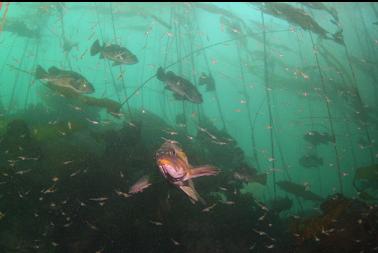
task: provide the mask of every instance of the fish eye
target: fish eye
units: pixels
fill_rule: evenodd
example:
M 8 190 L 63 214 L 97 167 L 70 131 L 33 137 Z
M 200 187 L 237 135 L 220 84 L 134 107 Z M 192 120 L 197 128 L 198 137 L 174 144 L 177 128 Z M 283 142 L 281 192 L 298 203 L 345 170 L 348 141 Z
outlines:
M 87 84 L 83 79 L 82 81 L 81 79 L 80 84 L 82 88 L 87 88 L 88 85 Z

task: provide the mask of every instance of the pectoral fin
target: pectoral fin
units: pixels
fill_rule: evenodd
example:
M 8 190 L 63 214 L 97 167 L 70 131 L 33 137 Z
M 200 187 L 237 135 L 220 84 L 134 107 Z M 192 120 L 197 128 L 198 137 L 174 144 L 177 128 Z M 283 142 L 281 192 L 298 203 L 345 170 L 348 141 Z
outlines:
M 187 98 L 184 96 L 182 96 L 176 93 L 173 94 L 173 95 L 176 100 L 184 100 Z
M 186 180 L 187 180 L 203 176 L 212 176 L 217 175 L 220 171 L 220 170 L 213 166 L 209 165 L 205 165 L 203 166 L 191 169 L 187 176 L 183 179 Z

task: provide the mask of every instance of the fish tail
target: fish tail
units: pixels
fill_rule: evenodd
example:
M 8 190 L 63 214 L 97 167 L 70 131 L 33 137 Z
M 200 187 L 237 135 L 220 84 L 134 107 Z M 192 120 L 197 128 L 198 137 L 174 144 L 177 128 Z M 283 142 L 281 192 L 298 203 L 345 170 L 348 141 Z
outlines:
M 166 75 L 162 67 L 158 67 L 160 68 L 158 69 L 156 74 L 157 78 L 161 81 L 165 81 L 166 79 Z
M 336 32 L 331 35 L 331 39 L 335 41 L 337 43 L 344 45 L 344 40 L 342 35 L 343 29 L 341 28 L 339 28 Z
M 92 44 L 90 51 L 91 56 L 93 56 L 100 52 L 102 47 L 101 46 L 98 39 Z
M 206 165 L 191 169 L 190 174 L 187 179 L 187 180 L 190 179 L 203 176 L 212 176 L 217 175 L 220 171 L 216 167 L 209 165 Z
M 35 75 L 36 79 L 41 79 L 47 76 L 47 73 L 39 64 L 36 69 Z
M 206 201 L 201 197 L 194 187 L 194 185 L 192 181 L 189 181 L 189 185 L 183 185 L 178 187 L 189 197 L 190 201 L 194 204 L 199 201 L 203 204 L 206 205 Z
M 256 182 L 261 184 L 262 185 L 266 185 L 267 181 L 267 174 L 265 173 L 260 173 L 262 174 L 258 174 L 256 177 Z

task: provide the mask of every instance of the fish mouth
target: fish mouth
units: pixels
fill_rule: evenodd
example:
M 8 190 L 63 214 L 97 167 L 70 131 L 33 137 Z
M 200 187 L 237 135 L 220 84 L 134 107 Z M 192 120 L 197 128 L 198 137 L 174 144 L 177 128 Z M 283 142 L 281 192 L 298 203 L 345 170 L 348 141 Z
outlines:
M 157 161 L 157 162 L 159 165 L 160 166 L 169 166 L 171 165 L 171 161 L 169 159 L 165 158 L 159 158 Z
M 89 84 L 88 83 L 86 89 L 81 90 L 81 93 L 86 94 L 91 94 L 95 92 L 95 87 L 94 89 L 93 85 Z
M 73 88 L 74 91 L 79 94 L 92 94 L 96 91 L 94 90 L 80 90 Z
M 200 104 L 204 101 L 202 99 L 198 99 L 194 101 L 195 103 Z
M 83 93 L 87 94 L 91 94 L 95 92 L 95 91 L 94 87 L 93 89 L 90 89 L 83 92 Z
M 128 60 L 127 59 L 128 64 L 135 64 L 139 62 L 136 56 L 132 57 Z
M 171 156 L 170 155 L 170 151 L 166 150 L 161 150 L 163 151 L 158 151 L 155 156 L 155 158 L 158 164 L 164 164 L 162 165 L 169 163 L 171 163 L 172 159 L 175 159 Z
M 204 100 L 200 97 L 190 97 L 190 101 L 197 104 L 201 104 L 203 101 Z

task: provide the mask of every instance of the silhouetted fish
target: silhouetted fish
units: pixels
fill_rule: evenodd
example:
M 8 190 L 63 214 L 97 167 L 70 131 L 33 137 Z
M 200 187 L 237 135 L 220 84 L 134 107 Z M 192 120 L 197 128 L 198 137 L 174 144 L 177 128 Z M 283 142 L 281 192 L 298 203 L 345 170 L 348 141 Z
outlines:
M 105 58 L 110 60 L 113 61 L 113 66 L 123 64 L 134 64 L 138 63 L 138 61 L 137 57 L 126 48 L 115 44 L 105 45 L 105 43 L 102 47 L 97 39 L 93 44 L 90 50 L 91 55 L 93 56 L 99 53 L 100 53 L 100 58 Z
M 159 80 L 165 82 L 167 86 L 165 87 L 168 89 L 174 92 L 174 97 L 179 100 L 187 100 L 193 103 L 197 103 L 198 104 L 203 102 L 202 96 L 193 84 L 189 81 L 181 77 L 174 74 L 173 72 L 169 71 L 166 74 L 163 69 L 164 68 L 159 67 L 159 68 L 156 75 Z
M 61 88 L 69 90 L 74 92 L 78 94 L 84 94 L 93 93 L 95 90 L 91 83 L 84 77 L 80 74 L 76 72 L 72 71 L 61 70 L 54 66 L 49 68 L 48 73 L 38 64 L 35 75 L 36 79 L 46 82 L 46 85 L 52 89 L 57 88 Z
M 280 181 L 276 183 L 281 189 L 287 192 L 307 200 L 316 201 L 323 201 L 324 199 L 320 196 L 310 191 L 306 190 L 306 187 L 303 185 L 298 184 L 288 181 Z

